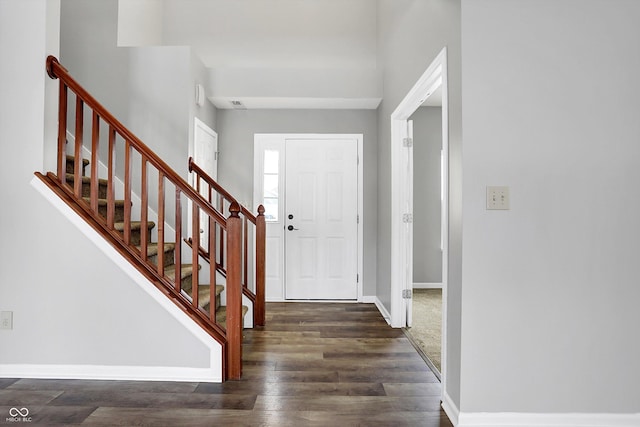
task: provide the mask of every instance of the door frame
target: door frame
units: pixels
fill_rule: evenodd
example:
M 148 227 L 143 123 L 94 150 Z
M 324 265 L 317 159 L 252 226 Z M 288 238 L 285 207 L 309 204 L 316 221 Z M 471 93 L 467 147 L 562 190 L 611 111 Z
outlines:
M 193 133 L 193 140 L 190 149 L 192 158 L 197 165 L 198 163 L 198 156 L 197 147 L 196 141 L 199 132 L 201 132 L 209 135 L 215 139 L 215 146 L 214 157 L 216 164 L 215 176 L 211 176 L 215 181 L 217 179 L 218 162 L 217 164 L 218 156 L 219 138 L 217 132 L 200 119 L 194 116 Z M 188 204 L 189 219 L 187 223 L 187 232 L 189 236 L 193 236 L 193 221 L 190 219 L 193 211 L 192 206 L 192 201 L 189 199 Z M 190 175 L 189 181 L 193 188 L 196 189 L 196 173 L 191 172 Z M 209 175 L 209 171 L 205 171 Z
M 357 164 L 357 212 L 359 219 L 357 226 L 357 272 L 359 280 L 357 282 L 357 299 L 352 302 L 363 302 L 363 241 L 364 222 L 363 177 L 363 134 L 335 134 L 331 133 L 325 134 L 312 133 L 306 134 L 279 134 L 258 133 L 254 135 L 254 188 L 253 195 L 254 207 L 262 203 L 262 195 L 263 181 L 261 160 L 263 151 L 269 147 L 277 147 L 286 159 L 286 139 L 307 139 L 320 140 L 343 139 L 356 139 L 358 159 Z M 284 208 L 286 204 L 286 193 L 284 183 L 286 179 L 285 172 L 285 162 L 279 161 L 279 174 L 281 178 L 279 188 L 281 194 L 279 202 L 279 217 L 284 218 Z M 297 301 L 295 300 L 285 300 L 285 254 L 284 239 L 279 256 L 281 261 L 279 266 L 282 276 L 280 299 L 270 299 L 270 301 Z M 312 300 L 317 303 L 323 300 Z
M 392 327 L 405 327 L 407 323 L 407 306 L 412 300 L 402 298 L 403 290 L 413 290 L 412 270 L 406 266 L 413 266 L 413 244 L 412 225 L 403 222 L 403 214 L 412 214 L 413 194 L 411 186 L 407 187 L 404 183 L 411 181 L 413 177 L 408 175 L 412 170 L 412 165 L 408 168 L 402 164 L 404 146 L 403 141 L 407 134 L 407 120 L 433 92 L 440 84 L 442 88 L 442 147 L 443 159 L 442 163 L 443 191 L 441 222 L 442 250 L 442 365 L 441 370 L 443 395 L 445 395 L 447 369 L 446 356 L 448 275 L 449 219 L 449 140 L 447 63 L 447 50 L 445 46 L 390 116 L 391 124 L 391 293 L 390 297 L 391 303 L 390 322 Z

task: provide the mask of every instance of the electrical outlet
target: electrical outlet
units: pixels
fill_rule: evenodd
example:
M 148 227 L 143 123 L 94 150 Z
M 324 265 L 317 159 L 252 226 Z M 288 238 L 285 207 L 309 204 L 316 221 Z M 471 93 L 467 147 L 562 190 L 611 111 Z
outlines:
M 9 311 L 2 311 L 4 312 L 0 312 L 0 329 L 4 329 L 9 330 L 13 329 L 13 312 Z
M 486 193 L 486 210 L 509 210 L 510 206 L 509 187 L 505 186 L 488 186 Z

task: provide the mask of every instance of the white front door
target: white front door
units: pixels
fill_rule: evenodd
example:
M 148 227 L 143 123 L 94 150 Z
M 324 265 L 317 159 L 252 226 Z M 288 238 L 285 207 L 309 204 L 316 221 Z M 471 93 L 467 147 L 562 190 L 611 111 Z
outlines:
M 358 148 L 356 139 L 287 139 L 285 148 L 286 154 L 286 196 L 284 225 L 285 241 L 285 299 L 327 299 L 356 300 L 358 296 L 357 278 L 358 266 L 358 168 Z

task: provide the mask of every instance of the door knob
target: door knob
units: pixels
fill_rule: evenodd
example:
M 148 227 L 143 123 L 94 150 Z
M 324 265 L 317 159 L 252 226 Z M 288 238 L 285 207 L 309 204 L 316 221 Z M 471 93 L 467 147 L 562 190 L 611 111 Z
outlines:
M 290 225 L 286 228 L 290 231 L 297 230 L 299 230 L 293 226 L 294 225 Z
M 295 217 L 291 214 L 289 214 L 288 216 L 288 220 L 289 218 L 290 220 L 294 218 Z

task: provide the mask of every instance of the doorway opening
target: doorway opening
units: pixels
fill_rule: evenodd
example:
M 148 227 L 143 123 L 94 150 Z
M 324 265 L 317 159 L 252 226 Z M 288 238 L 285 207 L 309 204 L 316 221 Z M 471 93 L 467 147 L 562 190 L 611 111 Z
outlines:
M 432 97 L 441 95 L 441 129 L 442 133 L 441 142 L 440 168 L 441 182 L 440 218 L 441 256 L 440 260 L 441 270 L 442 307 L 441 320 L 441 367 L 440 371 L 443 396 L 446 391 L 446 313 L 448 266 L 448 103 L 447 76 L 447 52 L 445 47 L 437 56 L 391 115 L 391 179 L 392 195 L 391 204 L 392 214 L 391 241 L 392 245 L 391 256 L 391 325 L 395 327 L 405 327 L 413 325 L 413 306 L 411 297 L 414 286 L 414 262 L 424 262 L 422 253 L 414 253 L 414 224 L 424 218 L 416 218 L 414 209 L 415 203 L 414 197 L 421 188 L 414 189 L 414 145 L 421 142 L 414 141 L 412 115 Z
M 442 204 L 444 196 L 442 184 L 444 180 L 442 174 L 442 87 L 438 87 L 410 117 L 408 121 L 413 140 L 412 148 L 413 172 L 413 220 L 412 224 L 413 254 L 412 273 L 413 291 L 411 301 L 411 318 L 407 318 L 407 327 L 404 331 L 437 377 L 440 379 L 442 342 Z

